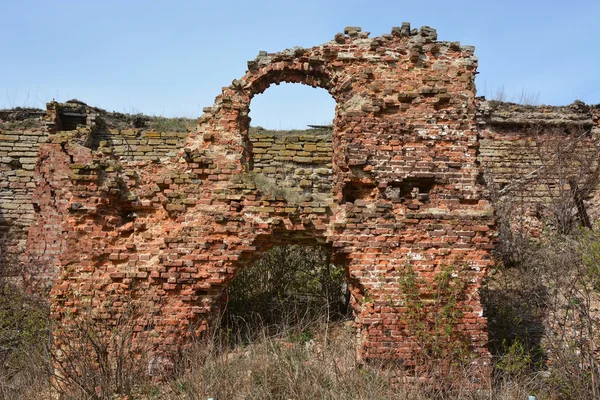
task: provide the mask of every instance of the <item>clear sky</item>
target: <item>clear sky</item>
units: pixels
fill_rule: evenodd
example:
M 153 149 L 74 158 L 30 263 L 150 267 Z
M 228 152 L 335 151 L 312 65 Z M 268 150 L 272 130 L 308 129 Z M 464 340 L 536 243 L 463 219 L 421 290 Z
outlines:
M 44 108 L 44 103 L 53 99 L 63 101 L 73 98 L 113 111 L 138 112 L 153 115 L 197 117 L 233 79 L 244 75 L 247 60 L 253 59 L 261 49 L 273 52 L 296 46 L 310 47 L 330 40 L 347 25 L 357 25 L 377 37 L 408 20 L 415 27 L 428 25 L 437 29 L 439 40 L 457 41 L 475 46 L 480 62 L 477 80 L 478 94 L 494 94 L 503 87 L 508 100 L 517 100 L 523 91 L 540 103 L 562 105 L 580 99 L 589 104 L 600 103 L 600 0 L 495 0 L 463 1 L 457 0 L 365 1 L 346 0 L 210 1 L 57 0 L 53 1 L 0 0 L 0 32 L 2 46 L 0 60 L 0 107 L 33 106 Z M 334 102 L 324 90 L 292 85 L 280 85 L 254 98 L 251 105 L 252 124 L 273 128 L 302 128 L 307 123 L 320 124 L 329 122 L 333 116 Z

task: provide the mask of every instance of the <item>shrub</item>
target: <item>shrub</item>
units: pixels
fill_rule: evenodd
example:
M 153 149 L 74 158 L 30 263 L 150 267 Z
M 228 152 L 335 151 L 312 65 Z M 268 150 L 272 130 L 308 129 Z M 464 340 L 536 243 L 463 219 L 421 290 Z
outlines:
M 21 286 L 13 282 L 8 278 L 0 278 L 0 398 L 24 398 L 28 399 L 45 398 L 48 394 L 51 366 L 49 354 L 50 334 L 49 311 L 48 302 L 24 291 Z
M 414 373 L 416 377 L 433 379 L 433 383 L 428 381 L 423 390 L 430 394 L 452 391 L 469 381 L 471 374 L 471 364 L 477 357 L 471 347 L 471 339 L 461 330 L 464 322 L 464 312 L 469 309 L 465 302 L 467 296 L 470 279 L 468 268 L 461 266 L 449 266 L 441 268 L 431 280 L 418 275 L 409 262 L 400 268 L 401 274 L 398 291 L 394 299 L 390 299 L 392 306 L 401 306 L 398 316 L 405 328 L 406 334 L 405 340 L 410 340 L 416 363 Z
M 344 267 L 331 263 L 329 250 L 325 248 L 293 245 L 275 247 L 265 253 L 250 266 L 241 271 L 227 290 L 228 301 L 222 320 L 222 325 L 230 334 L 233 340 L 249 340 L 253 336 L 252 331 L 260 327 L 271 329 L 275 334 L 281 326 L 295 326 L 296 334 L 300 334 L 306 326 L 311 325 L 316 317 L 322 317 L 326 320 L 334 320 L 347 315 L 348 309 Z
M 520 263 L 502 267 L 495 275 L 490 277 L 482 295 L 489 323 L 490 347 L 495 359 L 496 378 L 505 382 L 529 376 L 537 376 L 545 388 L 545 392 L 564 398 L 576 399 L 597 398 L 600 393 L 600 374 L 597 345 L 600 341 L 600 318 L 596 305 L 600 300 L 600 294 L 595 286 L 598 281 L 597 271 L 599 233 L 585 228 L 567 235 L 549 232 L 538 240 L 530 240 L 524 244 L 523 257 Z
M 63 394 L 67 399 L 107 399 L 114 395 L 132 395 L 135 390 L 149 381 L 148 368 L 150 349 L 147 342 L 135 339 L 135 329 L 144 313 L 128 299 L 120 299 L 125 303 L 125 307 L 113 307 L 111 301 L 107 302 L 108 306 L 102 309 L 100 314 L 97 310 L 86 309 L 80 310 L 77 314 L 65 315 L 60 329 L 55 329 L 54 358 L 56 391 Z

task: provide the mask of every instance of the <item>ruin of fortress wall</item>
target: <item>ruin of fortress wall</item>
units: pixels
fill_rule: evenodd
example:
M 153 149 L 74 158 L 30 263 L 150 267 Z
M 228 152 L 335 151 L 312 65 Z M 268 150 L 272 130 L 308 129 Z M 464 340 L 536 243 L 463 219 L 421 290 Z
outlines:
M 498 175 L 519 134 L 519 126 L 497 122 L 526 113 L 576 121 L 583 119 L 597 123 L 597 109 L 578 110 L 552 107 L 522 109 L 511 104 L 494 109 L 475 100 L 474 78 L 477 64 L 472 47 L 437 41 L 436 32 L 427 27 L 418 31 L 403 28 L 375 39 L 355 28 L 323 45 L 308 49 L 299 48 L 271 54 L 263 53 L 249 64 L 246 76 L 232 82 L 205 112 L 192 132 L 164 132 L 134 127 L 135 123 L 116 129 L 104 120 L 112 118 L 80 103 L 50 104 L 35 130 L 2 123 L 0 210 L 4 226 L 20 232 L 10 237 L 8 248 L 17 253 L 22 250 L 24 233 L 28 234 L 26 258 L 42 266 L 41 280 L 55 281 L 52 293 L 53 315 L 59 319 L 82 308 L 123 307 L 127 299 L 136 298 L 153 317 L 150 331 L 140 324 L 138 331 L 160 352 L 175 351 L 192 331 L 205 329 L 212 313 L 219 311 L 222 291 L 241 268 L 249 265 L 259 252 L 275 244 L 298 242 L 331 246 L 336 262 L 347 266 L 356 326 L 360 332 L 359 353 L 363 359 L 397 358 L 414 367 L 417 342 L 411 337 L 402 316 L 406 308 L 395 301 L 404 266 L 410 265 L 420 279 L 431 282 L 444 266 L 465 265 L 470 285 L 461 305 L 466 310 L 459 327 L 485 361 L 486 325 L 477 291 L 491 259 L 493 229 L 492 210 L 480 178 L 483 164 L 494 167 Z M 338 103 L 332 135 L 305 139 L 250 131 L 248 113 L 251 97 L 282 81 L 306 84 L 327 89 Z M 265 176 L 276 183 L 287 180 L 303 195 L 293 201 L 269 190 L 256 176 Z M 290 171 L 281 176 L 282 165 Z M 26 154 L 15 148 L 28 147 Z
M 574 199 L 557 200 L 561 196 L 573 196 L 575 190 L 572 181 L 584 192 L 581 205 L 591 225 L 596 226 L 600 216 L 600 190 L 598 186 L 600 149 L 598 143 L 600 136 L 600 106 L 589 106 L 579 101 L 567 106 L 532 106 L 481 100 L 479 107 L 478 120 L 480 136 L 480 149 L 478 157 L 487 189 L 498 204 L 497 211 L 503 206 L 511 208 L 515 214 L 511 218 L 525 224 L 530 234 L 538 237 L 551 219 L 548 213 L 560 201 L 570 204 Z
M 410 304 L 401 300 L 400 286 L 410 269 L 426 303 L 437 277 L 448 268 L 456 268 L 465 285 L 456 305 L 463 311 L 452 330 L 452 340 L 461 336 L 475 353 L 481 379 L 489 368 L 486 325 L 477 291 L 486 270 L 493 263 L 490 254 L 493 231 L 492 208 L 478 182 L 478 140 L 474 80 L 477 64 L 473 47 L 438 41 L 436 31 L 428 27 L 412 30 L 406 24 L 379 38 L 369 38 L 367 33 L 351 28 L 330 42 L 311 48 L 296 48 L 277 53 L 262 53 L 248 64 L 248 73 L 224 89 L 174 155 L 154 159 L 128 159 L 111 153 L 110 146 L 102 147 L 93 127 L 78 129 L 61 120 L 61 105 L 52 105 L 47 115 L 48 141 L 40 146 L 35 203 L 39 210 L 29 232 L 30 249 L 55 240 L 59 248 L 56 280 L 51 293 L 53 316 L 68 328 L 68 317 L 88 307 L 107 318 L 132 299 L 146 309 L 152 323 L 139 321 L 138 338 L 150 342 L 156 353 L 175 354 L 188 336 L 203 331 L 222 306 L 222 292 L 241 269 L 249 265 L 264 250 L 276 244 L 299 242 L 330 247 L 335 261 L 346 267 L 358 337 L 357 350 L 362 360 L 399 359 L 405 368 L 420 373 L 420 341 L 406 317 Z M 249 105 L 253 96 L 280 82 L 300 83 L 326 89 L 337 102 L 331 142 L 331 191 L 318 197 L 308 189 L 295 201 L 262 188 L 254 168 L 263 168 L 249 133 Z M 295 148 L 298 164 L 321 146 Z M 60 224 L 61 230 L 44 229 L 49 220 Z
M 160 159 L 181 149 L 189 132 L 181 129 L 176 131 L 146 126 L 134 127 L 134 116 L 121 116 L 117 113 L 110 113 L 77 102 L 49 105 L 51 117 L 47 117 L 48 112 L 44 110 L 0 110 L 0 199 L 0 253 L 2 263 L 11 265 L 11 274 L 19 274 L 18 264 L 29 264 L 25 275 L 38 274 L 34 279 L 42 287 L 48 289 L 56 275 L 52 268 L 54 257 L 58 254 L 60 235 L 56 235 L 55 240 L 40 240 L 38 245 L 30 248 L 27 259 L 23 258 L 26 247 L 29 226 L 35 218 L 36 204 L 32 197 L 38 183 L 34 171 L 38 157 L 40 143 L 47 142 L 49 134 L 47 124 L 54 126 L 53 118 L 67 120 L 67 126 L 57 128 L 54 134 L 78 126 L 84 135 L 92 135 L 95 149 L 120 160 L 160 162 Z M 282 186 L 296 195 L 313 194 L 317 196 L 331 192 L 332 158 L 331 129 L 299 131 L 271 131 L 259 129 L 249 133 L 250 144 L 254 146 L 254 172 L 268 178 L 263 184 L 263 190 L 272 190 L 271 184 L 277 187 Z M 62 231 L 59 225 L 51 225 L 52 216 L 46 216 L 44 226 L 47 231 Z M 119 118 L 127 120 L 124 124 Z
M 570 106 L 526 106 L 478 99 L 479 161 L 489 182 L 496 190 L 518 182 L 517 188 L 527 187 L 525 200 L 535 204 L 547 195 L 547 188 L 536 181 L 537 175 L 532 173 L 540 167 L 540 160 L 532 139 L 554 132 L 557 127 L 569 127 L 575 132 L 588 131 L 594 136 L 600 134 L 600 107 L 588 106 L 576 103 Z M 26 111 L 4 110 L 0 115 L 0 235 L 2 261 L 12 264 L 22 256 L 26 246 L 28 229 L 35 217 L 35 206 L 31 197 L 36 187 L 35 169 L 40 144 L 48 140 L 48 131 L 45 121 L 46 111 Z M 313 193 L 318 195 L 331 192 L 332 158 L 331 131 L 315 131 L 281 132 L 258 129 L 249 131 L 249 141 L 253 149 L 253 172 L 267 176 L 274 185 L 288 187 L 300 194 Z M 111 114 L 78 104 L 64 104 L 61 109 L 66 113 L 85 115 L 83 125 L 94 132 L 99 148 L 119 159 L 131 161 L 157 160 L 182 148 L 188 135 L 185 131 L 161 131 L 146 127 L 135 128 L 131 122 L 119 127 L 107 127 L 108 120 L 96 127 L 95 120 L 114 119 Z M 31 257 L 34 264 L 54 257 L 59 251 L 55 244 L 43 242 Z M 592 221 L 600 219 L 600 193 L 597 192 L 586 201 Z M 47 288 L 51 283 L 53 274 L 42 285 Z M 47 222 L 45 228 L 59 230 L 58 226 L 51 227 Z M 518 190 L 520 197 L 525 194 Z M 531 178 L 522 181 L 527 175 Z
M 0 262 L 10 267 L 10 275 L 20 275 L 36 287 L 47 293 L 56 277 L 55 259 L 62 249 L 62 228 L 56 213 L 40 210 L 36 199 L 52 199 L 57 206 L 64 201 L 56 192 L 45 187 L 34 170 L 44 169 L 48 160 L 47 156 L 40 152 L 40 144 L 47 142 L 50 134 L 57 135 L 64 131 L 78 131 L 93 140 L 87 144 L 101 152 L 106 152 L 115 158 L 133 161 L 149 160 L 156 162 L 167 154 L 180 149 L 188 135 L 187 131 L 169 131 L 134 127 L 132 123 L 124 123 L 118 119 L 123 117 L 133 120 L 134 116 L 124 116 L 119 113 L 109 113 L 74 101 L 62 104 L 50 103 L 47 110 L 4 110 L 0 112 Z M 41 238 L 32 237 L 27 241 L 30 225 L 35 219 L 35 212 L 40 214 L 40 231 L 48 233 Z M 70 174 L 72 170 L 60 170 L 51 165 L 47 171 L 58 179 Z

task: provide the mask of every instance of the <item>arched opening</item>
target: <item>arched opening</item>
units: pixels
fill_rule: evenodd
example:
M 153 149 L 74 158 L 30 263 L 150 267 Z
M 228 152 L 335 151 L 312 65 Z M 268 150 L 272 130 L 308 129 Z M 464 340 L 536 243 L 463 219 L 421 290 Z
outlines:
M 336 102 L 328 91 L 322 88 L 316 88 L 300 83 L 283 83 L 276 85 L 272 85 L 261 94 L 253 97 L 250 111 L 251 127 L 261 127 L 268 130 L 288 131 L 297 130 L 306 130 L 310 125 L 325 126 L 330 126 L 334 118 Z
M 278 84 L 264 93 L 253 97 L 249 116 L 251 120 L 248 136 L 249 160 L 250 170 L 258 189 L 264 195 L 284 198 L 289 203 L 299 203 L 303 201 L 326 201 L 332 197 L 332 164 L 333 152 L 332 139 L 336 102 L 327 90 L 297 83 Z
M 227 288 L 223 300 L 221 326 L 231 344 L 250 343 L 265 336 L 271 337 L 290 336 L 310 338 L 325 325 L 339 323 L 348 320 L 352 315 L 350 307 L 350 294 L 346 278 L 346 266 L 333 258 L 332 246 L 328 243 L 322 243 L 307 235 L 280 232 L 270 237 L 259 239 L 259 248 L 252 260 L 248 260 Z
M 227 289 L 226 302 L 221 322 L 233 343 L 250 343 L 259 336 L 303 335 L 308 339 L 324 325 L 345 320 L 350 316 L 349 303 L 349 293 L 345 278 L 345 266 L 332 262 L 330 246 L 314 245 L 285 244 L 275 246 L 265 251 L 250 265 L 242 270 Z
M 333 215 L 332 210 L 334 181 L 333 142 L 336 138 L 338 92 L 332 85 L 329 75 L 319 67 L 309 72 L 275 64 L 264 68 L 267 72 L 249 76 L 246 80 L 236 82 L 224 98 L 236 121 L 242 139 L 245 165 L 244 184 L 250 177 L 255 185 L 244 185 L 252 191 L 252 206 L 247 208 L 246 218 L 253 218 L 259 232 L 249 249 L 244 250 L 228 271 L 230 280 L 225 284 L 220 303 L 220 337 L 230 345 L 247 344 L 266 338 L 287 336 L 308 339 L 315 335 L 315 341 L 328 336 L 330 326 L 335 330 L 341 329 L 355 338 L 355 327 L 344 324 L 352 314 L 350 303 L 356 305 L 350 294 L 346 260 L 327 239 L 329 218 Z

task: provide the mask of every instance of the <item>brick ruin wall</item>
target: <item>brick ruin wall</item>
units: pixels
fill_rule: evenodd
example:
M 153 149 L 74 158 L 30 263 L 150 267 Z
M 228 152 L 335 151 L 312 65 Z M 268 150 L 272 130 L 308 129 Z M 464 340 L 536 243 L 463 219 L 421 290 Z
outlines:
M 132 298 L 153 317 L 151 328 L 140 322 L 138 337 L 152 344 L 156 353 L 175 353 L 187 336 L 205 330 L 210 316 L 220 308 L 222 292 L 240 269 L 250 265 L 260 252 L 275 244 L 299 242 L 331 246 L 335 261 L 346 266 L 357 328 L 360 333 L 358 348 L 361 359 L 403 359 L 406 368 L 416 368 L 417 338 L 411 337 L 402 316 L 407 305 L 390 302 L 397 294 L 403 265 L 410 264 L 420 279 L 431 282 L 446 265 L 465 265 L 468 284 L 460 306 L 465 310 L 458 329 L 468 337 L 483 369 L 487 368 L 486 332 L 477 290 L 491 260 L 491 208 L 477 182 L 477 127 L 475 120 L 474 78 L 477 64 L 472 47 L 438 41 L 434 29 L 411 30 L 407 26 L 375 39 L 354 28 L 321 46 L 261 55 L 249 63 L 247 75 L 232 82 L 206 111 L 175 156 L 156 159 L 126 158 L 103 147 L 91 115 L 51 105 L 44 120 L 50 134 L 47 142 L 40 146 L 35 198 L 36 220 L 29 230 L 28 256 L 41 252 L 44 245 L 52 242 L 60 249 L 53 263 L 56 280 L 51 293 L 54 317 L 62 320 L 89 306 L 102 315 L 106 305 L 118 310 Z M 337 103 L 332 135 L 331 194 L 326 197 L 310 195 L 295 201 L 262 189 L 254 178 L 254 146 L 248 136 L 250 99 L 274 83 L 285 82 L 308 84 L 328 90 Z M 66 122 L 77 117 L 86 125 Z M 62 229 L 45 229 L 57 223 Z
M 16 265 L 7 272 L 18 276 L 21 272 L 30 273 L 15 266 L 20 263 L 34 264 L 40 262 L 39 258 L 53 258 L 58 252 L 46 246 L 36 251 L 37 258 L 29 260 L 23 258 L 26 246 L 28 229 L 35 217 L 34 202 L 32 198 L 36 183 L 34 170 L 38 157 L 40 143 L 48 142 L 49 133 L 44 120 L 48 112 L 41 110 L 6 110 L 0 112 L 0 225 L 0 253 L 3 265 Z M 259 182 L 265 191 L 272 191 L 281 186 L 298 199 L 308 196 L 326 198 L 331 196 L 332 156 L 331 129 L 317 129 L 302 131 L 269 131 L 260 128 L 249 133 L 249 139 L 253 149 L 253 172 L 268 179 Z M 95 139 L 95 148 L 116 158 L 132 161 L 156 161 L 170 153 L 177 152 L 184 144 L 189 132 L 181 126 L 174 132 L 172 126 L 158 127 L 133 127 L 135 116 L 118 115 L 89 107 L 79 102 L 58 105 L 64 118 L 85 118 L 80 127 L 86 126 Z M 52 275 L 45 274 L 37 279 L 42 286 L 48 289 L 53 281 Z M 96 119 L 103 122 L 97 126 Z M 115 124 L 119 119 L 126 120 Z
M 249 136 L 250 154 L 252 154 L 251 169 L 258 178 L 254 181 L 265 190 L 269 190 L 269 185 L 273 185 L 272 190 L 277 187 L 279 192 L 290 200 L 317 201 L 331 201 L 332 189 L 332 159 L 333 155 L 332 138 L 332 132 L 328 129 L 315 129 L 311 130 L 286 132 L 282 131 L 271 132 L 262 130 L 250 131 Z
M 592 107 L 576 103 L 566 107 L 543 106 L 526 106 L 478 99 L 479 150 L 478 159 L 491 186 L 497 186 L 496 190 L 518 182 L 512 195 L 517 195 L 527 203 L 537 204 L 547 196 L 547 190 L 534 172 L 540 168 L 540 158 L 533 140 L 538 136 L 550 141 L 544 134 L 566 126 L 588 131 L 595 137 L 600 135 L 600 107 Z M 44 122 L 45 110 L 7 110 L 0 113 L 0 175 L 0 254 L 5 265 L 26 261 L 22 258 L 26 247 L 28 228 L 36 216 L 32 196 L 36 186 L 35 169 L 40 143 L 46 143 L 49 134 Z M 301 195 L 314 194 L 327 197 L 331 195 L 332 155 L 331 130 L 285 131 L 267 131 L 259 128 L 248 133 L 253 155 L 253 172 L 269 178 L 263 185 L 263 190 L 268 191 L 274 187 L 283 186 Z M 130 122 L 122 128 L 94 127 L 96 136 L 99 140 L 98 147 L 119 159 L 136 160 L 155 160 L 177 151 L 184 145 L 189 132 L 179 131 L 160 131 L 155 128 L 134 128 Z M 591 221 L 600 220 L 600 190 L 585 200 Z M 103 119 L 111 120 L 110 114 L 77 104 L 64 104 L 63 109 L 77 112 L 83 115 L 92 114 L 92 121 L 101 112 Z M 58 250 L 46 247 L 37 252 L 42 257 L 55 256 Z M 40 280 L 44 287 L 49 288 L 53 279 L 51 274 Z M 538 228 L 541 224 L 535 218 L 530 218 L 530 225 Z M 9 272 L 18 274 L 23 271 L 12 267 Z
M 11 275 L 19 274 L 20 270 L 16 265 L 18 257 L 24 253 L 26 246 L 28 228 L 35 218 L 32 200 L 32 194 L 36 186 L 35 181 L 35 168 L 40 144 L 47 140 L 48 134 L 41 121 L 42 111 L 38 112 L 0 112 L 0 264 Z
M 496 204 L 497 217 L 515 226 L 520 224 L 532 237 L 539 237 L 545 228 L 557 228 L 552 220 L 553 208 L 565 206 L 578 224 L 592 226 L 600 219 L 599 161 L 600 149 L 598 142 L 600 135 L 600 106 L 589 106 L 577 101 L 568 106 L 535 106 L 496 102 L 480 101 L 478 119 L 480 137 L 480 152 L 478 157 L 487 188 Z M 579 193 L 581 202 L 577 203 Z
M 174 355 L 187 338 L 207 329 L 211 316 L 220 310 L 223 290 L 241 269 L 250 265 L 260 252 L 276 244 L 299 243 L 331 246 L 335 262 L 346 266 L 358 336 L 357 350 L 361 359 L 401 359 L 406 368 L 417 370 L 418 339 L 411 338 L 402 316 L 407 307 L 395 303 L 404 265 L 410 265 L 420 279 L 431 283 L 445 266 L 464 265 L 469 284 L 459 306 L 465 310 L 458 327 L 469 339 L 483 378 L 489 366 L 486 325 L 477 291 L 492 260 L 494 225 L 488 190 L 483 185 L 483 169 L 493 169 L 497 180 L 513 179 L 503 172 L 507 163 L 527 169 L 530 162 L 511 158 L 523 127 L 542 118 L 598 128 L 598 108 L 556 107 L 525 108 L 508 104 L 494 105 L 475 98 L 474 78 L 477 65 L 473 47 L 438 41 L 434 29 L 412 30 L 406 25 L 374 40 L 359 29 L 349 29 L 329 43 L 308 49 L 296 48 L 279 53 L 262 53 L 248 64 L 248 73 L 225 88 L 192 129 L 148 128 L 148 121 L 105 113 L 77 102 L 48 104 L 48 110 L 34 117 L 34 128 L 10 124 L 6 115 L 0 129 L 0 227 L 6 254 L 20 255 L 21 261 L 37 267 L 24 277 L 34 286 L 48 287 L 50 281 L 53 316 L 59 320 L 90 307 L 103 316 L 105 306 L 118 310 L 132 300 L 143 306 L 153 323 L 139 322 L 138 337 L 151 343 L 156 355 Z M 332 132 L 287 134 L 250 130 L 248 113 L 252 97 L 279 82 L 301 83 L 328 90 L 337 103 Z
M 56 106 L 59 110 L 52 109 L 51 104 L 48 111 L 27 109 L 0 110 L 0 263 L 4 266 L 3 273 L 26 280 L 37 289 L 47 294 L 57 274 L 55 259 L 61 250 L 60 233 L 51 239 L 32 240 L 27 252 L 27 239 L 29 227 L 34 220 L 36 211 L 42 213 L 33 197 L 35 192 L 41 193 L 40 182 L 36 177 L 36 162 L 44 163 L 46 159 L 40 157 L 40 144 L 48 142 L 50 131 L 88 130 L 93 140 L 89 146 L 114 157 L 135 161 L 150 160 L 155 162 L 169 153 L 180 149 L 189 133 L 181 126 L 176 126 L 177 130 L 159 131 L 152 127 L 137 128 L 133 125 L 153 120 L 144 116 L 129 116 L 88 107 L 77 100 Z M 45 215 L 43 230 L 61 233 L 62 229 L 57 215 Z

